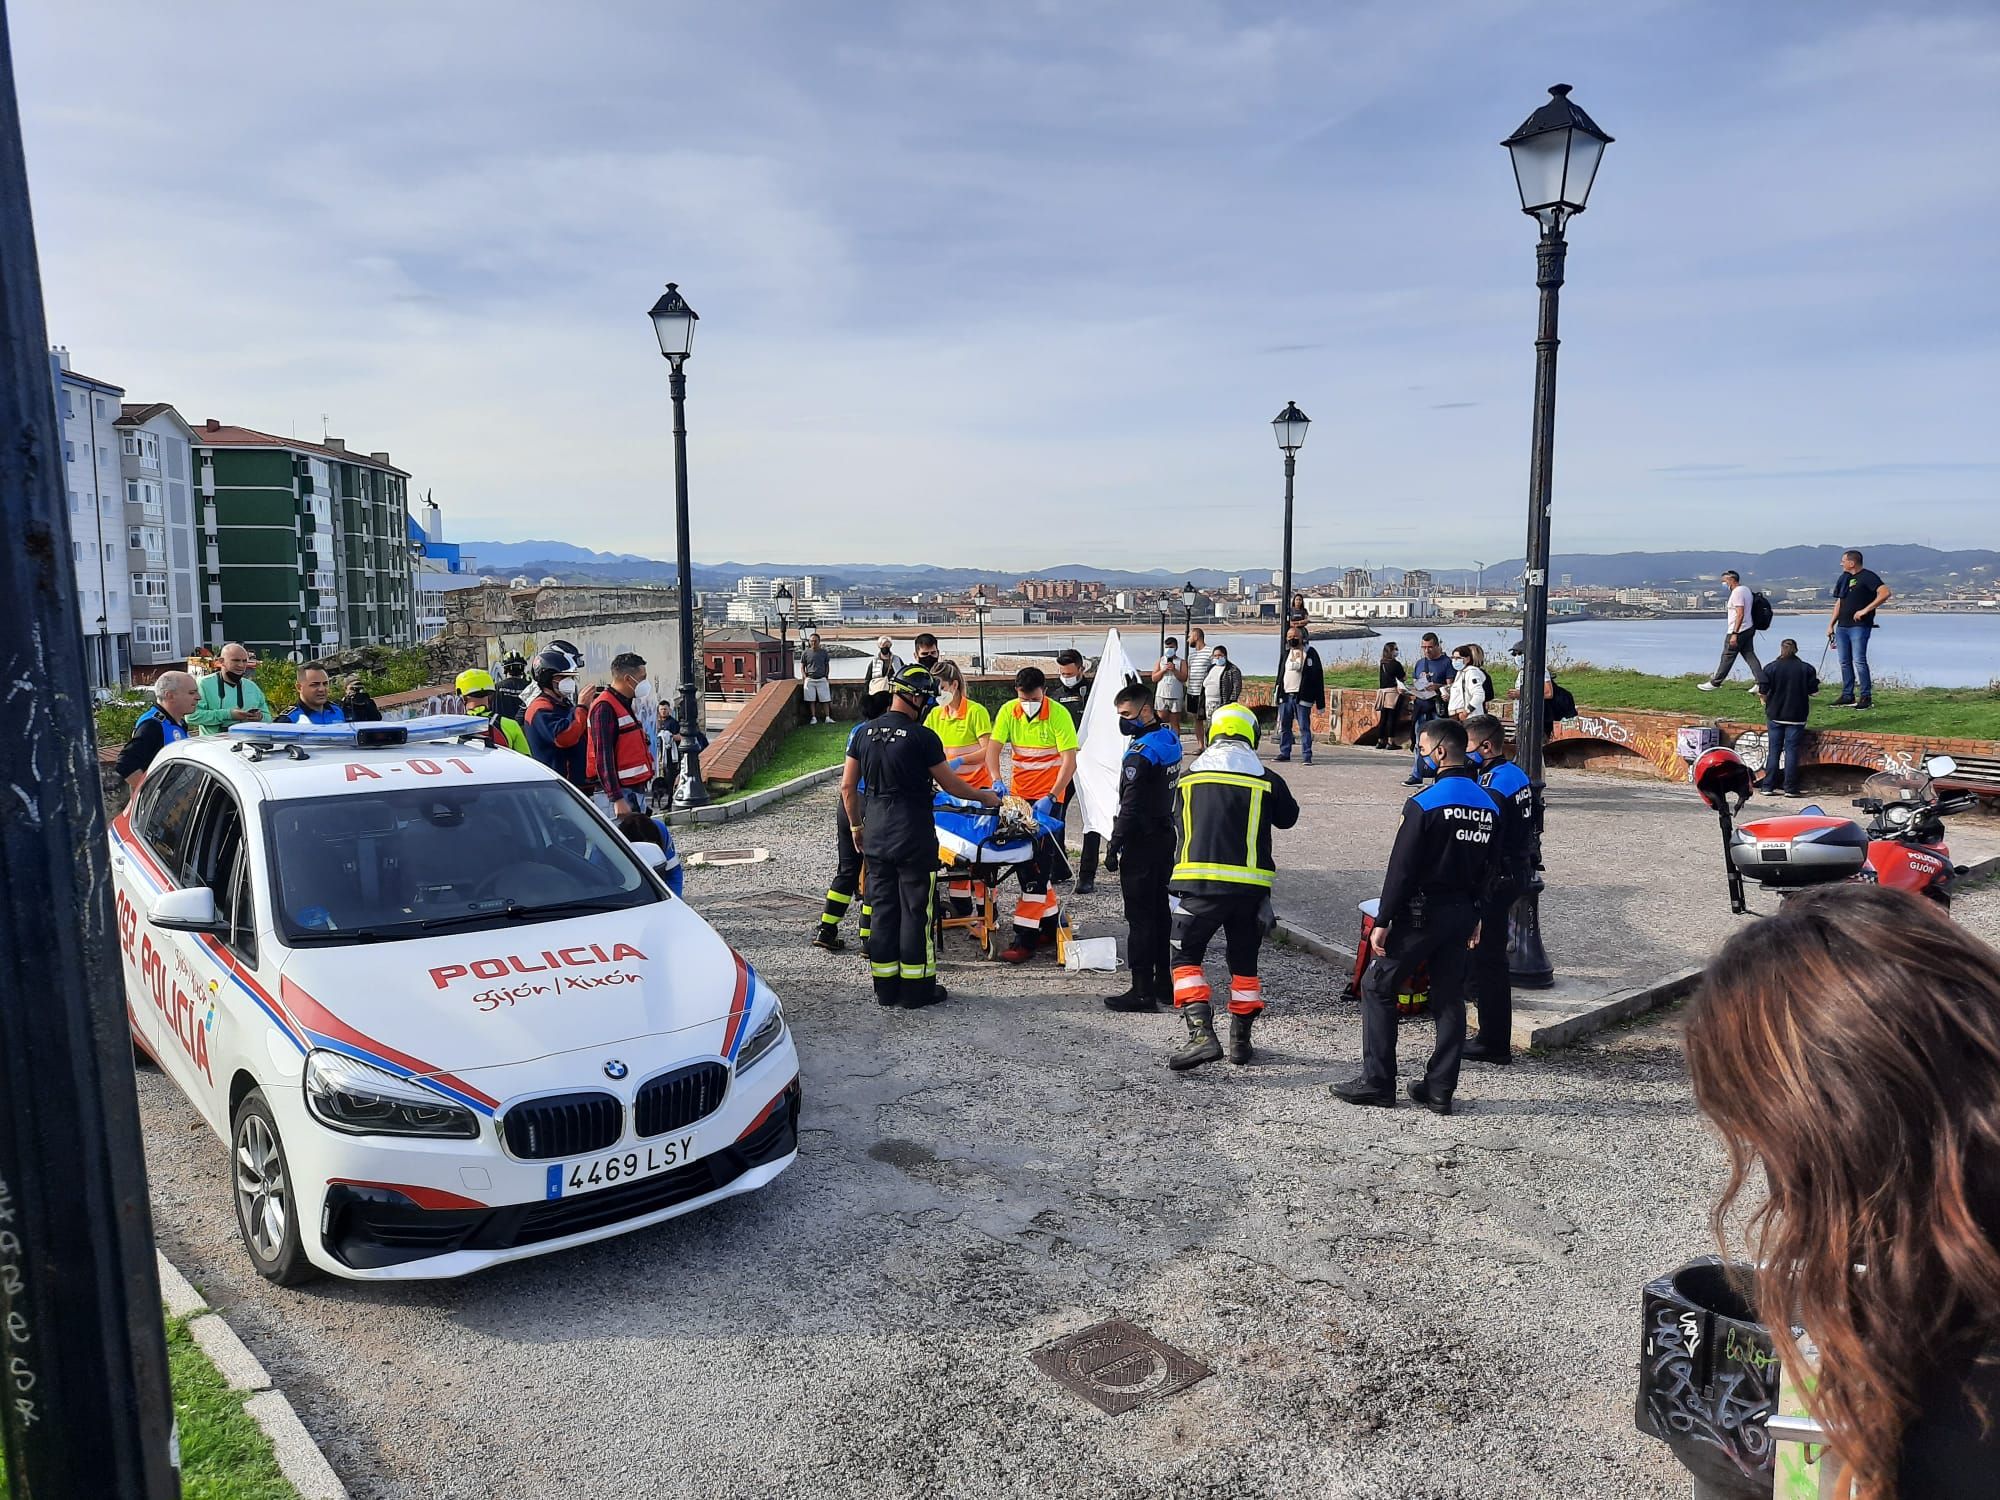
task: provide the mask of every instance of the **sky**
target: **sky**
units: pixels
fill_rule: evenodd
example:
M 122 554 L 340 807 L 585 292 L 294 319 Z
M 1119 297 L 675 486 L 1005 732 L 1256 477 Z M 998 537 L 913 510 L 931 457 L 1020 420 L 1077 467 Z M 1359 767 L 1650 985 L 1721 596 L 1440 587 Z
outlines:
M 318 7 L 13 0 L 9 8 L 48 321 L 78 368 L 203 418 L 386 451 L 441 503 L 452 539 L 553 538 L 608 551 L 673 555 L 673 475 L 667 374 L 645 312 L 671 278 L 702 317 L 687 370 L 692 543 L 697 561 L 912 562 L 1001 568 L 1275 566 L 1283 513 L 1282 460 L 1268 423 L 1292 399 L 1314 420 L 1297 472 L 1297 565 L 1469 565 L 1523 553 L 1533 370 L 1535 238 L 1500 143 L 1561 81 L 1614 141 L 1571 237 L 1563 311 L 1552 538 L 1558 552 L 1835 543 L 2000 544 L 2000 172 L 2000 6 L 1791 0 L 1452 0 L 1233 5 L 1181 0 L 868 4 L 353 1 Z

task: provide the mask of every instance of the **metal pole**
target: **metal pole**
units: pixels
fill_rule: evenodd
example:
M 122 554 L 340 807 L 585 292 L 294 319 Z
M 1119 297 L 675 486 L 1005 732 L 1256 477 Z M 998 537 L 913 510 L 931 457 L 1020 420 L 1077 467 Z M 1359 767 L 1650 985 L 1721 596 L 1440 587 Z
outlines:
M 683 771 L 673 797 L 675 808 L 688 808 L 706 805 L 710 800 L 701 774 L 699 757 L 700 699 L 694 639 L 694 584 L 692 574 L 684 406 L 686 384 L 682 358 L 670 359 L 676 489 L 676 543 L 680 590 L 679 607 L 682 748 Z
M 1293 589 L 1293 537 L 1295 453 L 1287 450 L 1284 457 L 1285 499 L 1282 568 L 1283 580 L 1278 618 L 1278 663 L 1274 685 L 1274 698 L 1282 687 L 1290 608 Z
M 975 612 L 978 623 L 979 637 L 979 670 L 983 674 L 987 671 L 986 651 L 984 637 L 984 627 L 986 615 L 986 610 L 983 602 L 975 606 Z
M 1537 250 L 1537 285 L 1540 291 L 1531 463 L 1529 520 L 1523 597 L 1524 645 L 1516 712 L 1516 751 L 1520 766 L 1533 787 L 1535 811 L 1530 842 L 1531 868 L 1529 887 L 1514 906 L 1510 932 L 1509 963 L 1513 984 L 1526 988 L 1548 988 L 1555 978 L 1541 937 L 1539 903 L 1543 888 L 1541 842 L 1544 811 L 1544 746 L 1547 706 L 1542 691 L 1547 664 L 1548 590 L 1559 292 L 1564 280 L 1566 241 L 1559 226 L 1543 231 Z
M 0 739 L 0 1055 L 0 1434 L 11 1493 L 20 1497 L 111 1496 L 166 1500 L 178 1495 L 162 1316 L 109 874 L 107 842 L 43 309 L 4 6 L 0 0 L 0 436 L 0 526 L 17 541 L 0 556 L 0 659 L 12 684 L 10 732 Z

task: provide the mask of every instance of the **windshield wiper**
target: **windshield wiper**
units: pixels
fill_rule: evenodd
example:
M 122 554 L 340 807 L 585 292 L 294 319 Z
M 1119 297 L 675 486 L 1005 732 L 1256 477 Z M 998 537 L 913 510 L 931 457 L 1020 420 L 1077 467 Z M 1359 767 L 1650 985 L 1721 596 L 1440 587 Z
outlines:
M 625 910 L 638 903 L 630 901 L 613 901 L 603 896 L 535 906 L 524 906 L 511 901 L 505 909 L 505 915 L 511 918 L 522 919 L 565 914 L 585 914 Z
M 427 931 L 450 926 L 500 919 L 514 914 L 519 908 L 519 904 L 510 900 L 501 906 L 428 918 L 414 924 L 418 929 Z
M 313 929 L 301 932 L 289 939 L 291 947 L 308 943 L 331 942 L 373 942 L 394 939 L 394 930 L 386 933 L 371 929 Z

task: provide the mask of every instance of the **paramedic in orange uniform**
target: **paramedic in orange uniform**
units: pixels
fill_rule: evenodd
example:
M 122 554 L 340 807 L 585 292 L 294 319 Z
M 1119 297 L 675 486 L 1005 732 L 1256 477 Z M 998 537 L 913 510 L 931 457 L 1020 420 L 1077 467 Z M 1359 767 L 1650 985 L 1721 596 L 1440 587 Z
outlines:
M 1013 747 L 1009 790 L 1048 813 L 1067 793 L 1076 767 L 1078 744 L 1074 722 L 1067 708 L 1046 698 L 1046 677 L 1040 669 L 1029 665 L 1015 673 L 1016 699 L 1004 705 L 995 717 L 986 755 L 989 776 L 996 785 L 1001 779 L 1002 745 Z M 1019 893 L 1015 908 L 1013 944 L 999 955 L 1010 964 L 1028 961 L 1035 947 L 1054 943 L 1061 909 L 1046 866 L 1054 855 L 1040 851 L 1036 860 L 1016 867 Z

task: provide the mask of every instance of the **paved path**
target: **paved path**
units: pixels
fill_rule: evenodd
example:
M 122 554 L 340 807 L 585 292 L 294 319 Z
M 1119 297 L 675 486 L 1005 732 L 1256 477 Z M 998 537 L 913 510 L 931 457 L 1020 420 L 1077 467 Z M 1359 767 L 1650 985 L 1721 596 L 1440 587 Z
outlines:
M 1553 990 L 1517 993 L 1516 1042 L 1525 1046 L 1529 1032 L 1587 1011 L 1614 993 L 1650 984 L 1701 962 L 1744 920 L 1729 913 L 1717 820 L 1690 788 L 1559 768 L 1550 773 L 1544 852 L 1548 887 L 1541 904 L 1544 941 L 1558 980 Z M 1321 748 L 1310 767 L 1295 761 L 1277 768 L 1303 804 L 1300 828 L 1279 838 L 1276 906 L 1288 919 L 1351 949 L 1358 935 L 1358 903 L 1379 894 L 1383 864 L 1406 798 L 1410 756 L 1357 747 Z M 2000 853 L 2000 820 L 1968 817 L 1953 822 L 1951 844 L 1956 861 L 1967 864 Z M 1807 804 L 1755 799 L 1750 811 L 1795 811 Z M 1752 910 L 1773 911 L 1779 898 L 1752 889 Z M 1826 799 L 1828 811 L 1851 812 L 1845 800 Z
M 593 1494 L 839 1497 L 1445 1497 L 1656 1497 L 1686 1490 L 1679 1469 L 1632 1428 L 1638 1286 L 1708 1246 L 1704 1218 L 1724 1165 L 1688 1101 L 1671 1015 L 1503 1070 L 1468 1069 L 1457 1117 L 1334 1105 L 1325 1086 L 1352 1073 L 1360 1028 L 1334 968 L 1291 949 L 1268 952 L 1263 1064 L 1170 1075 L 1171 1017 L 1113 1017 L 1095 1002 L 1109 978 L 954 961 L 950 1003 L 915 1015 L 879 1011 L 856 960 L 813 953 L 802 942 L 830 854 L 831 788 L 724 827 L 689 830 L 687 847 L 764 845 L 769 862 L 691 871 L 693 899 L 780 989 L 799 1038 L 807 1093 L 803 1160 L 767 1191 L 642 1234 L 454 1283 L 384 1288 L 331 1282 L 280 1291 L 251 1274 L 235 1240 L 221 1150 L 157 1073 L 140 1074 L 159 1239 L 263 1361 L 358 1496 L 518 1500 Z M 1112 1313 L 1128 1317 L 1214 1366 L 1212 1378 L 1156 1406 L 1114 1419 L 1078 1402 L 1029 1366 L 1032 1349 Z M 1357 871 L 1373 863 L 1397 794 L 1385 763 L 1314 766 L 1308 796 L 1352 781 L 1355 825 L 1329 805 L 1317 837 Z M 1085 932 L 1115 930 L 1115 894 L 1077 903 Z M 1427 1026 L 1405 1027 L 1405 1073 L 1427 1043 Z M 2000 896 L 1967 918 L 2000 922 Z

